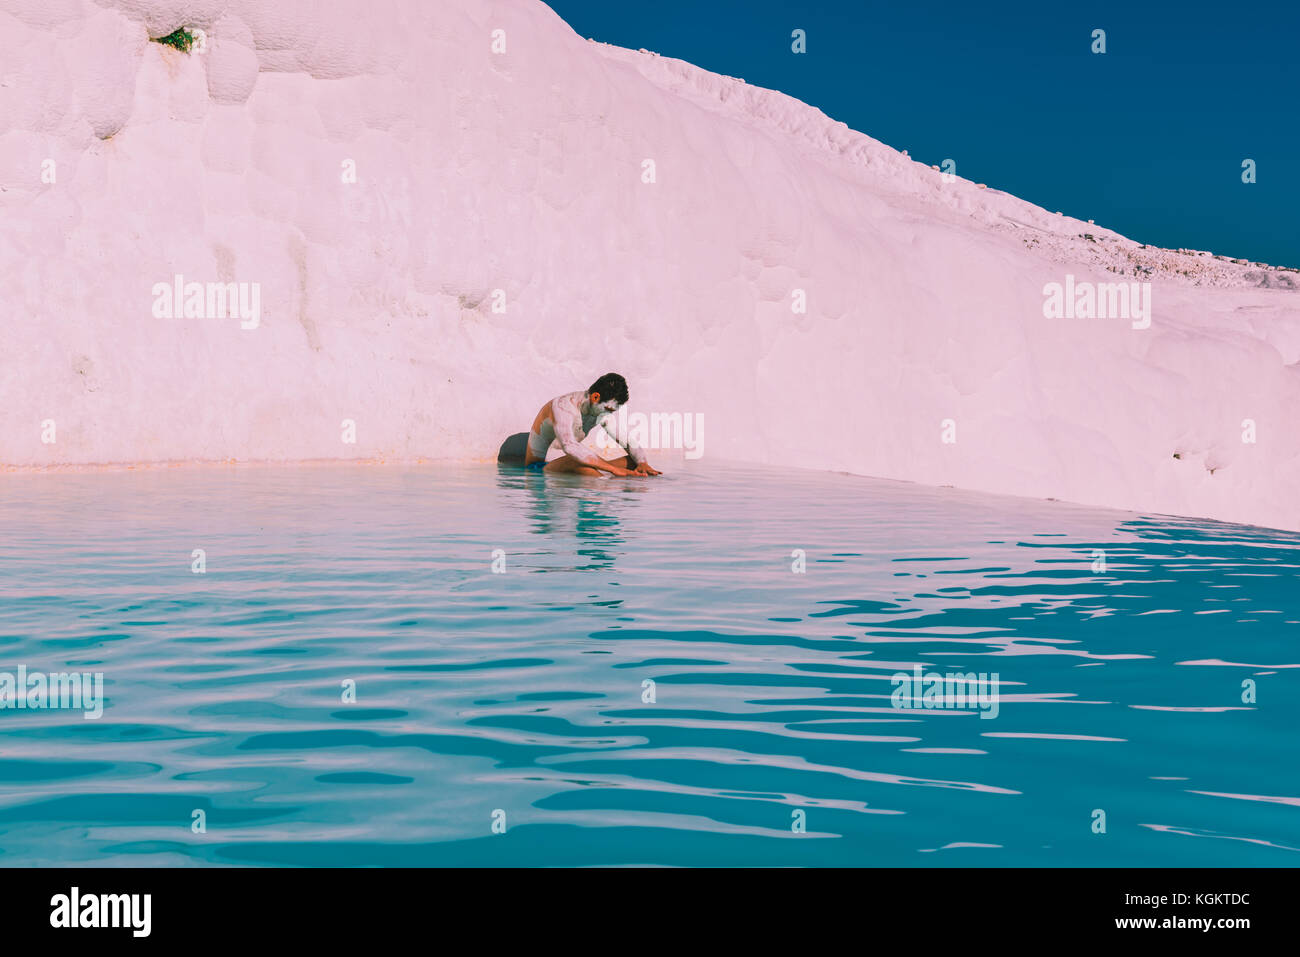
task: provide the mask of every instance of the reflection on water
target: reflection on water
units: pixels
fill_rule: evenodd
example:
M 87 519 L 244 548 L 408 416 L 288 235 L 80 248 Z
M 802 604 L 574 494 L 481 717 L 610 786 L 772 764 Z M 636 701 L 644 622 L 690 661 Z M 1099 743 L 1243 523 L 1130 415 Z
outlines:
M 564 538 L 575 538 L 578 546 L 574 552 L 587 563 L 566 567 L 567 571 L 595 570 L 612 567 L 619 544 L 623 544 L 618 511 L 609 508 L 610 491 L 604 480 L 565 475 L 546 475 L 513 467 L 499 467 L 497 478 L 498 487 L 505 493 L 526 494 L 529 505 L 531 531 L 545 537 L 560 529 Z M 629 487 L 619 491 L 625 500 L 646 488 Z M 540 568 L 536 571 L 556 570 Z
M 107 702 L 97 722 L 68 711 L 0 710 L 0 863 L 321 864 L 1294 865 L 1300 844 L 1300 770 L 1296 760 L 1300 535 L 1185 519 L 1166 519 L 808 472 L 692 466 L 656 480 L 612 480 L 476 467 L 425 469 L 313 468 L 4 476 L 0 516 L 0 671 L 103 671 Z M 997 673 L 998 717 L 988 721 L 969 708 L 896 709 L 894 675 Z M 507 833 L 492 834 L 493 811 L 505 811 Z M 204 550 L 206 572 L 192 572 L 194 549 Z M 205 812 L 206 833 L 191 830 L 195 810 Z

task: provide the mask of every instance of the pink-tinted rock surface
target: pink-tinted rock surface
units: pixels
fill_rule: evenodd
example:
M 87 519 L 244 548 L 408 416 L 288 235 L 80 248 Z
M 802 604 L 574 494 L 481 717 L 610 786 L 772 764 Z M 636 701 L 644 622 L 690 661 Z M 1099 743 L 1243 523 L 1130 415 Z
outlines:
M 1299 528 L 1300 305 L 1290 272 L 1153 248 L 922 165 L 796 100 L 673 60 L 584 40 L 537 0 L 371 0 L 365 3 L 144 0 L 2 0 L 0 21 L 0 463 L 11 468 L 178 461 L 492 458 L 503 435 L 526 428 L 542 401 L 615 368 L 630 379 L 633 409 L 705 413 L 708 458 L 784 463 L 1020 495 Z M 1151 280 L 1153 317 L 1145 330 L 1124 319 L 1045 319 L 1044 284 Z M 255 329 L 235 318 L 158 318 L 154 285 L 185 281 L 258 284 L 261 311 Z M 151 41 L 184 26 L 206 36 L 189 54 Z M 355 422 L 356 443 L 342 442 L 344 419 Z

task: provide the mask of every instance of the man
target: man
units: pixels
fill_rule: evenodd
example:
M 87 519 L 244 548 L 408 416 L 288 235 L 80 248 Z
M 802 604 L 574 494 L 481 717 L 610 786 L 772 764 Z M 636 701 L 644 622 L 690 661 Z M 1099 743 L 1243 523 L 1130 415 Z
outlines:
M 643 453 L 628 437 L 620 435 L 617 420 L 613 413 L 628 400 L 628 389 L 625 379 L 617 373 L 606 373 L 586 390 L 558 396 L 546 403 L 537 414 L 529 434 L 524 462 L 526 468 L 591 475 L 607 472 L 616 476 L 642 476 L 663 474 L 650 466 Z M 626 455 L 608 461 L 582 442 L 597 424 L 626 451 Z M 545 454 L 557 438 L 566 454 L 548 463 Z

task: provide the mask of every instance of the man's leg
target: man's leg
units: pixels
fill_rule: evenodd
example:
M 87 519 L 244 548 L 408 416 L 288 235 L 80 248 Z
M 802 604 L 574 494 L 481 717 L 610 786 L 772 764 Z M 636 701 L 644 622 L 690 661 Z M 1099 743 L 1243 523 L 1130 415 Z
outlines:
M 544 467 L 545 471 L 558 473 L 563 472 L 586 475 L 600 475 L 602 471 L 594 468 L 571 456 L 566 454 L 547 463 Z M 609 464 L 627 469 L 627 457 L 624 456 L 614 460 L 606 460 Z

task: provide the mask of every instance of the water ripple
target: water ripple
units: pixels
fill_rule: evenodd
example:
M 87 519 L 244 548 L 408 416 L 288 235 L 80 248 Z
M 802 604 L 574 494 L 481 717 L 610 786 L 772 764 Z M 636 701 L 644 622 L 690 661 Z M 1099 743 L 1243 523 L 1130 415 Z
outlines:
M 637 484 L 466 467 L 231 469 L 0 476 L 0 672 L 103 672 L 104 717 L 86 721 L 78 711 L 0 709 L 0 841 L 3 864 L 556 865 L 1285 865 L 1300 845 L 1300 771 L 1293 741 L 1299 720 L 1300 535 L 1206 521 L 1122 513 L 802 471 L 709 466 Z M 927 706 L 923 686 L 898 698 L 900 683 L 914 675 L 988 675 L 998 708 Z

